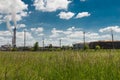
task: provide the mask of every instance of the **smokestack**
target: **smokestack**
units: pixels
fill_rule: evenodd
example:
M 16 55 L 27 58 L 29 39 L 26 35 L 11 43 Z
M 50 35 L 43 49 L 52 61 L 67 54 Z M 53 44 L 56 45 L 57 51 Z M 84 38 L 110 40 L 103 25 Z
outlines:
M 12 15 L 12 19 L 14 23 L 13 36 L 13 40 L 12 38 L 13 42 L 12 40 L 13 44 L 12 42 L 13 48 L 16 48 L 16 29 L 17 25 L 16 18 L 16 12 L 13 11 Z
M 16 27 L 14 27 L 13 32 L 13 40 L 12 38 L 13 42 L 12 40 L 13 44 L 12 42 L 13 48 L 16 48 Z
M 113 29 L 111 29 L 111 33 L 112 41 L 112 46 L 114 50 L 114 38 L 113 33 Z

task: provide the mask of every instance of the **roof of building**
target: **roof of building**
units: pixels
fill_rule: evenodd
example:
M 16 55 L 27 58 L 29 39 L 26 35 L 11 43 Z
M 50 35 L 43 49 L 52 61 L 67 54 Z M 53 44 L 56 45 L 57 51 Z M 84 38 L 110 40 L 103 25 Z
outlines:
M 103 41 L 93 41 L 96 42 L 113 42 L 109 40 L 105 40 Z M 120 41 L 112 41 L 115 42 L 120 42 Z

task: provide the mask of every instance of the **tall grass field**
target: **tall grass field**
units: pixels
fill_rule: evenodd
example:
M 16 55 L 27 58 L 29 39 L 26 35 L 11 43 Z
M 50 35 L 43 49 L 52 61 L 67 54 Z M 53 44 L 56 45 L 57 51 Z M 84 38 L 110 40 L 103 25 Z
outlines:
M 120 80 L 120 50 L 100 50 L 96 51 L 92 50 L 84 51 L 74 51 L 70 50 L 72 51 L 56 51 L 46 52 L 48 51 L 40 52 L 0 52 L 0 80 Z

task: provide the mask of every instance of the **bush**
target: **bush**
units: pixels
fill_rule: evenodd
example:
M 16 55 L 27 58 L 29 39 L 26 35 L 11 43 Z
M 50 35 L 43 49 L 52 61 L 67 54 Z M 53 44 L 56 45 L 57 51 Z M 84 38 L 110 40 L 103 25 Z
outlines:
M 89 49 L 89 45 L 87 44 L 85 44 L 84 49 L 85 50 Z
M 12 48 L 12 51 L 17 51 L 17 48 Z
M 101 49 L 99 45 L 98 44 L 95 48 L 95 50 L 100 50 Z

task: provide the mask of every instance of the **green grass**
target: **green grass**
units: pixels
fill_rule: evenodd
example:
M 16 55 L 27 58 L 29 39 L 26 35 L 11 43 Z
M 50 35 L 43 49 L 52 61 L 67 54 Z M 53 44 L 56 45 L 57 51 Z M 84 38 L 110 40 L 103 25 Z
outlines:
M 91 50 L 87 51 L 64 51 L 40 52 L 0 52 L 0 80 L 120 80 L 120 50 L 113 50 L 115 51 L 107 50 L 100 50 L 98 51 Z

